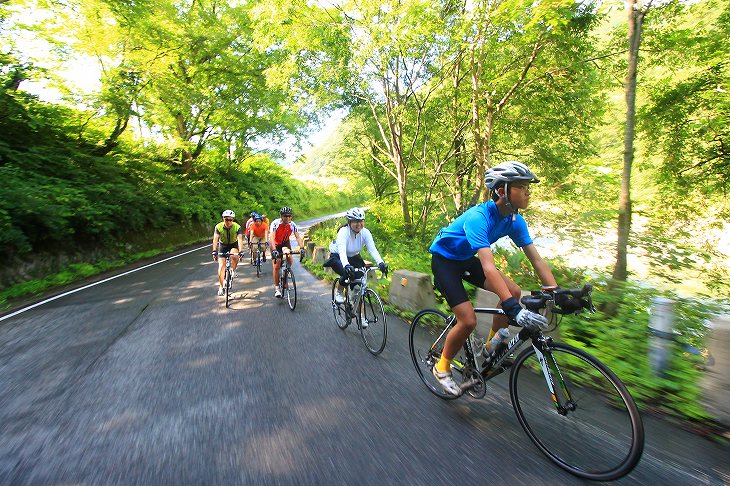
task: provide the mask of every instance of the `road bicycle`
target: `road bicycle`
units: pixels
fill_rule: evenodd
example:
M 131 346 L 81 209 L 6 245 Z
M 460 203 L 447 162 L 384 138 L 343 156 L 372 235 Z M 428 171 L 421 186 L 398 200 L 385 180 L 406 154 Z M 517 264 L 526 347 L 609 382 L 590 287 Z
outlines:
M 355 277 L 345 279 L 343 293 L 344 303 L 337 303 L 335 299 L 339 278 L 334 281 L 332 287 L 332 307 L 336 324 L 341 329 L 346 329 L 354 318 L 366 347 L 370 353 L 377 356 L 382 352 L 386 344 L 387 336 L 387 323 L 383 303 L 376 291 L 368 287 L 368 274 L 374 267 L 367 266 L 362 268 L 355 268 Z M 379 280 L 387 275 L 381 272 Z
M 287 255 L 300 255 L 300 262 L 304 257 L 306 252 L 303 248 L 299 250 L 294 251 L 281 255 L 277 258 L 272 257 L 273 264 L 276 264 L 278 258 L 283 259 L 283 264 L 281 266 L 278 287 L 282 299 L 286 298 L 290 310 L 294 310 L 296 306 L 297 300 L 296 281 L 291 266 L 291 262 L 289 258 L 283 258 Z
M 452 373 L 462 392 L 476 398 L 483 398 L 487 391 L 486 382 L 510 368 L 509 387 L 511 402 L 520 424 L 534 444 L 555 464 L 574 475 L 590 480 L 607 481 L 625 476 L 638 464 L 644 448 L 644 429 L 636 404 L 625 386 L 611 370 L 592 355 L 571 345 L 555 342 L 538 327 L 524 327 L 501 348 L 487 352 L 473 332 L 452 362 Z M 431 372 L 440 358 L 447 334 L 456 322 L 456 317 L 434 309 L 424 309 L 413 318 L 409 333 L 409 343 L 412 360 L 421 379 L 431 392 L 443 399 L 459 398 L 444 391 Z M 560 289 L 554 292 L 536 291 L 520 300 L 532 312 L 548 311 L 551 315 L 550 320 L 556 327 L 562 314 L 578 313 L 584 309 L 594 312 L 591 296 L 592 287 L 588 284 L 581 289 Z M 477 314 L 505 315 L 500 308 L 474 308 Z M 514 359 L 514 353 L 524 343 L 531 344 Z
M 224 253 L 219 253 L 217 258 L 226 258 L 223 282 L 224 284 L 225 306 L 227 308 L 229 308 L 232 292 L 232 283 L 233 279 L 232 260 L 231 262 L 232 255 L 229 251 Z
M 270 244 L 266 243 L 256 242 L 256 257 L 253 263 L 256 267 L 257 278 L 261 276 L 261 264 L 266 262 L 266 249 Z M 253 252 L 254 254 L 253 248 L 251 248 L 252 260 L 253 258 Z

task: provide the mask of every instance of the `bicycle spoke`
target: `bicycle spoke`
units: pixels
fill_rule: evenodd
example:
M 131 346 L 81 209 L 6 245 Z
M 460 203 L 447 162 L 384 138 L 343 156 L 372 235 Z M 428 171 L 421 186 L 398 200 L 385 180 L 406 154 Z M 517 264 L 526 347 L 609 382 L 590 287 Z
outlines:
M 409 344 L 411 356 L 418 375 L 431 392 L 443 399 L 448 400 L 458 398 L 453 395 L 444 392 L 441 386 L 432 374 L 432 369 L 440 358 L 448 331 L 447 326 L 447 316 L 438 310 L 428 309 L 420 312 L 414 319 L 409 329 Z M 462 382 L 459 366 L 452 371 L 457 382 Z M 453 361 L 465 363 L 467 359 L 460 353 Z
M 634 402 L 621 382 L 603 365 L 589 355 L 570 346 L 554 343 L 544 357 L 554 384 L 555 397 L 551 396 L 535 349 L 530 349 L 518 357 L 509 380 L 513 404 L 521 424 L 535 444 L 554 462 L 571 473 L 584 478 L 603 481 L 616 479 L 630 472 L 639 460 L 643 449 L 643 427 Z
M 296 306 L 297 300 L 296 284 L 294 276 L 292 271 L 288 267 L 285 271 L 285 276 L 284 285 L 285 287 L 283 291 L 287 300 L 290 310 L 294 310 Z
M 339 303 L 335 302 L 335 293 L 337 288 L 338 282 L 336 279 L 333 283 L 331 294 L 331 303 L 334 317 L 336 324 L 340 329 L 344 329 L 348 327 L 350 323 L 350 319 L 347 313 L 346 309 L 346 305 L 347 297 L 345 303 Z
M 358 317 L 361 329 L 361 334 L 367 348 L 372 354 L 377 355 L 381 353 L 386 345 L 387 333 L 387 326 L 384 308 L 381 300 L 375 291 L 368 288 L 363 295 L 359 304 L 359 313 Z

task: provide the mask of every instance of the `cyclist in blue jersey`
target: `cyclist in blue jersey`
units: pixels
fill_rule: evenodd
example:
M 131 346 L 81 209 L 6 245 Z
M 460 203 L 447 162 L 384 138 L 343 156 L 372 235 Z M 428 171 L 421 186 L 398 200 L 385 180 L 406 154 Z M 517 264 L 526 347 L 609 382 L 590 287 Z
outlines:
M 429 249 L 432 256 L 432 267 L 434 282 L 446 299 L 457 319 L 457 323 L 448 334 L 440 361 L 433 368 L 434 375 L 446 392 L 457 395 L 462 392 L 451 376 L 450 363 L 476 326 L 476 315 L 465 291 L 462 279 L 478 287 L 494 292 L 499 298 L 501 307 L 508 316 L 494 316 L 493 324 L 489 339 L 500 329 L 508 326 L 508 317 L 520 326 L 529 325 L 547 326 L 544 316 L 524 310 L 519 303 L 521 288 L 496 268 L 491 247 L 501 237 L 508 236 L 527 256 L 541 281 L 544 289 L 556 289 L 557 285 L 553 274 L 534 246 L 524 219 L 518 212 L 529 205 L 530 184 L 540 182 L 525 164 L 514 161 L 507 161 L 490 168 L 485 175 L 485 183 L 491 194 L 492 200 L 468 209 L 448 226 L 441 229 Z

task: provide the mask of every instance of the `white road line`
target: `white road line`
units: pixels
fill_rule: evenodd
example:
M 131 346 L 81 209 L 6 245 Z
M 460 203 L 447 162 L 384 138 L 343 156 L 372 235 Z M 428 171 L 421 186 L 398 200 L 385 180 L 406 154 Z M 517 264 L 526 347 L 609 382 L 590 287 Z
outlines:
M 20 309 L 14 312 L 1 317 L 0 316 L 0 321 L 5 320 L 34 308 L 63 297 L 115 279 L 150 267 L 170 260 L 192 252 L 198 251 L 211 246 L 208 243 L 207 245 L 184 252 L 143 266 L 105 279 L 55 296 L 28 306 Z

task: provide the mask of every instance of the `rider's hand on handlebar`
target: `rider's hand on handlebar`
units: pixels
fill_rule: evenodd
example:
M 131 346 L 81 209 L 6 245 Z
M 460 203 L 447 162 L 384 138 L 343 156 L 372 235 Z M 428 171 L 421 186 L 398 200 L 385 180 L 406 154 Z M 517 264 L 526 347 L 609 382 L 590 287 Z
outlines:
M 304 259 L 306 254 L 306 250 L 304 248 L 300 248 L 300 261 Z
M 388 265 L 383 261 L 384 262 L 380 262 L 378 265 L 379 270 L 383 273 L 383 275 L 387 277 L 389 269 L 388 270 Z
M 354 278 L 355 272 L 355 268 L 351 265 L 349 264 L 344 267 L 345 274 L 350 278 Z
M 531 326 L 537 326 L 541 328 L 547 328 L 548 322 L 546 318 L 540 314 L 532 312 L 522 308 L 515 297 L 511 297 L 502 302 L 502 308 L 507 316 L 516 322 L 520 327 Z
M 531 327 L 535 326 L 545 330 L 548 326 L 548 322 L 546 318 L 540 314 L 532 312 L 526 309 L 521 309 L 515 318 L 514 318 L 518 325 L 522 327 Z
M 276 260 L 277 259 L 280 257 L 279 252 L 277 250 L 273 250 L 271 253 L 272 259 Z
M 217 261 L 218 253 L 217 251 L 212 251 L 211 254 L 213 258 L 214 261 Z

